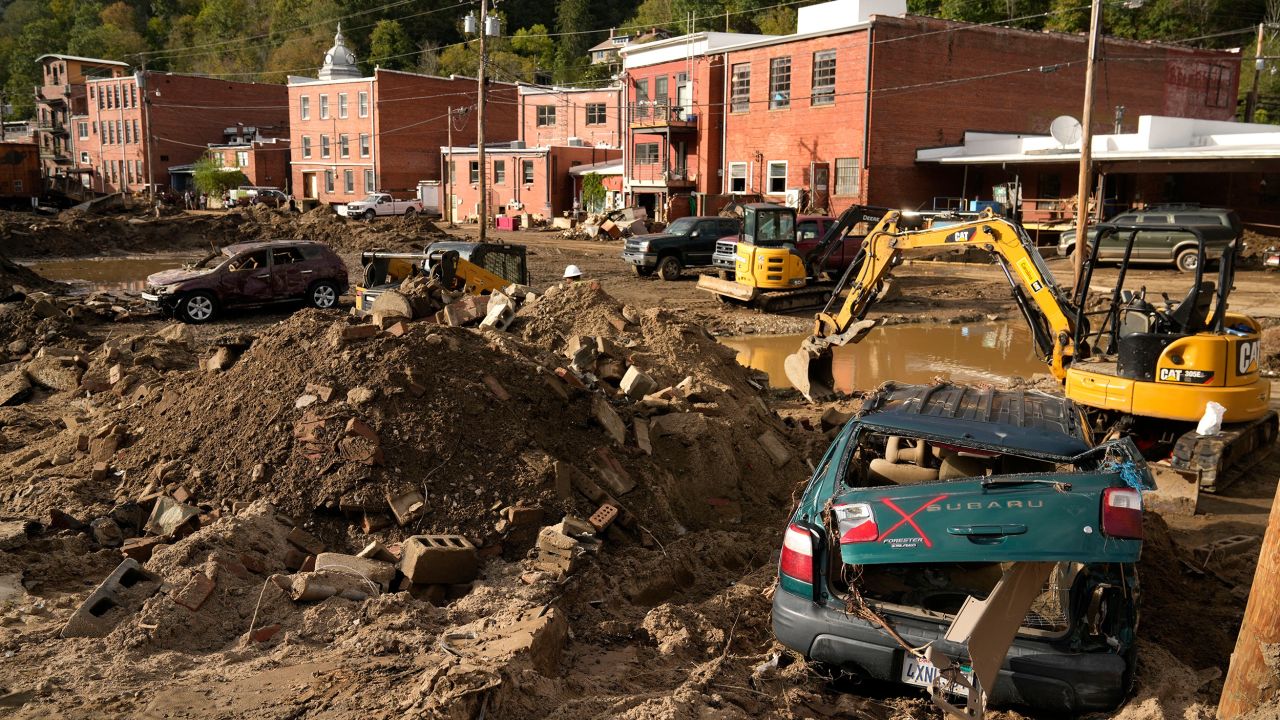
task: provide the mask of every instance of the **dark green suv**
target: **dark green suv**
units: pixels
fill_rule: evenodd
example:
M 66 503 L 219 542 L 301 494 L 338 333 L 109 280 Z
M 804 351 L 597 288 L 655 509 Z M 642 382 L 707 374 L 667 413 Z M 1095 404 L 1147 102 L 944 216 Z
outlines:
M 1008 391 L 952 385 L 918 386 L 889 383 L 865 399 L 862 411 L 841 430 L 810 480 L 785 531 L 773 608 L 773 628 L 779 641 L 812 661 L 866 677 L 962 695 L 979 686 L 993 705 L 1024 705 L 1056 714 L 1111 710 L 1127 695 L 1135 666 L 1139 587 L 1135 569 L 1142 546 L 1142 490 L 1154 487 L 1148 467 L 1127 437 L 1093 446 L 1083 412 L 1069 399 L 1032 391 Z M 1025 606 L 1008 608 L 1009 644 L 975 652 L 973 642 L 959 643 L 952 634 L 973 603 L 996 597 L 1010 570 L 1029 565 L 1041 574 L 1031 580 Z M 957 663 L 940 665 L 938 652 Z
M 1089 226 L 1089 244 L 1096 240 L 1099 230 L 1110 225 L 1144 227 L 1136 235 L 1131 261 L 1145 263 L 1171 263 L 1183 272 L 1194 272 L 1198 263 L 1195 236 L 1177 227 L 1194 227 L 1203 233 L 1205 240 L 1205 257 L 1210 260 L 1218 260 L 1227 244 L 1241 236 L 1242 224 L 1236 212 L 1226 209 L 1202 208 L 1154 208 L 1146 210 L 1125 212 L 1098 226 Z M 1097 253 L 1099 260 L 1119 261 L 1123 258 L 1128 233 L 1111 233 Z M 1059 244 L 1059 255 L 1068 256 L 1075 250 L 1076 232 L 1072 229 L 1063 232 Z

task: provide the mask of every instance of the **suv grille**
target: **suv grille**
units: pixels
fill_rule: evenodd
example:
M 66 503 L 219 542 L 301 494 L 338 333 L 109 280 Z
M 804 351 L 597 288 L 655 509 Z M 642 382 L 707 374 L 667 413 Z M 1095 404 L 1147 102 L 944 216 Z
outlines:
M 717 241 L 716 246 L 715 253 L 720 255 L 731 256 L 736 254 L 736 241 L 725 241 Z

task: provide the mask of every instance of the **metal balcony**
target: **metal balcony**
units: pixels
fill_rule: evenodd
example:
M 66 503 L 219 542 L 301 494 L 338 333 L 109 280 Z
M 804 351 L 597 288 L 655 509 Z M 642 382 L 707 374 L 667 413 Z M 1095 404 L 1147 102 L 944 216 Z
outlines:
M 634 130 L 659 133 L 666 133 L 674 130 L 697 131 L 697 113 L 688 112 L 683 106 L 675 106 L 663 101 L 647 101 L 629 105 L 629 127 Z

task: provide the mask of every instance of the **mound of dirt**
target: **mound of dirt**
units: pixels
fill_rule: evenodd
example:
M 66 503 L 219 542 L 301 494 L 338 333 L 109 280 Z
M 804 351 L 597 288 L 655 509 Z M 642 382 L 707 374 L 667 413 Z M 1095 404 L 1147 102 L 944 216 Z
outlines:
M 1280 326 L 1265 328 L 1261 335 L 1261 350 L 1260 371 L 1274 375 L 1280 374 Z
M 19 298 L 34 290 L 53 292 L 59 291 L 65 288 L 64 284 L 49 280 L 30 269 L 12 262 L 5 255 L 0 255 L 0 302 L 5 302 Z

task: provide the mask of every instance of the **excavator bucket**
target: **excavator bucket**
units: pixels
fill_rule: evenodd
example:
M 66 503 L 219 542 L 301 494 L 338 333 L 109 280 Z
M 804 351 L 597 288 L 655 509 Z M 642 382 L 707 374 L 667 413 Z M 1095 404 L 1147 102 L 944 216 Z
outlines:
M 784 369 L 789 382 L 812 403 L 835 395 L 835 382 L 833 368 L 834 348 L 859 341 L 877 324 L 875 320 L 863 320 L 853 323 L 845 332 L 821 338 L 811 337 L 806 339 L 799 350 L 784 359 Z

